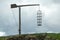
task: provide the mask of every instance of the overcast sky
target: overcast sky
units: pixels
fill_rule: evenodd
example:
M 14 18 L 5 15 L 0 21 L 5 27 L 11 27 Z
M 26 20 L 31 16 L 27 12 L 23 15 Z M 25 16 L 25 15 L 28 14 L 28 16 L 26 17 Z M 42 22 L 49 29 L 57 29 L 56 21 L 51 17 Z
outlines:
M 40 5 L 40 10 L 41 10 L 43 15 L 42 20 L 43 18 L 42 22 L 42 26 L 37 26 L 37 19 L 36 21 L 37 17 L 36 18 L 37 14 L 36 16 L 38 10 L 39 10 L 38 6 L 34 7 L 36 6 L 32 7 L 22 7 L 21 10 L 21 18 L 22 22 L 21 20 L 22 24 L 21 22 L 22 26 L 21 24 L 22 28 L 21 26 L 22 34 L 33 33 L 49 32 L 49 33 L 54 32 L 55 33 L 60 32 L 60 0 L 0 0 L 0 36 L 13 35 L 18 34 L 18 16 L 19 18 L 18 14 L 19 16 L 18 11 L 19 11 L 18 8 L 11 9 L 10 6 L 10 5 L 15 3 L 15 4 L 19 5 L 24 4 L 32 4 L 36 3 L 34 4 L 39 3 Z

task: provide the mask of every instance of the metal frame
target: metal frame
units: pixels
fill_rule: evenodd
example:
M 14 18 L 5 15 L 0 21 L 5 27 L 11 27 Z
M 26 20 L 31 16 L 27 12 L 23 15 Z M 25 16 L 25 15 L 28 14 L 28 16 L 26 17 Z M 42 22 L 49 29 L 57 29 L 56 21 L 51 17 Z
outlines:
M 19 7 L 19 36 L 21 33 L 21 7 L 32 6 L 39 6 L 41 4 L 33 4 L 21 5 L 11 4 L 11 8 L 15 8 Z

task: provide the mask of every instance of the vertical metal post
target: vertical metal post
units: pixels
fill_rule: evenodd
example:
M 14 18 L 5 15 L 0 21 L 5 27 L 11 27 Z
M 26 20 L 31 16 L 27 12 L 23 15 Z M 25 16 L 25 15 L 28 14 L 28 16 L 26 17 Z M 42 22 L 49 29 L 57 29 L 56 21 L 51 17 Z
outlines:
M 21 33 L 21 7 L 19 7 L 19 36 Z

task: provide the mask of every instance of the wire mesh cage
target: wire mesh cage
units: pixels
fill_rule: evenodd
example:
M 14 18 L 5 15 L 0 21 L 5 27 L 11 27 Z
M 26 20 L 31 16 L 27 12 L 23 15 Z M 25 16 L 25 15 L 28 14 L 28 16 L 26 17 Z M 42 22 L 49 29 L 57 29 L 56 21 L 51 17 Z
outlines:
M 38 10 L 37 13 L 37 26 L 42 26 L 42 14 L 41 10 Z

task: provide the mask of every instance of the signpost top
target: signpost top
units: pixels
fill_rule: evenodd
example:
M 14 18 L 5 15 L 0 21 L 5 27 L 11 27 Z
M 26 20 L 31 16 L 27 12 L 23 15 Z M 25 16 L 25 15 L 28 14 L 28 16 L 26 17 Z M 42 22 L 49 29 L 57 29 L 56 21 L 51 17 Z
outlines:
M 31 4 L 21 5 L 11 4 L 11 8 L 21 7 L 30 6 L 39 6 L 41 4 Z

